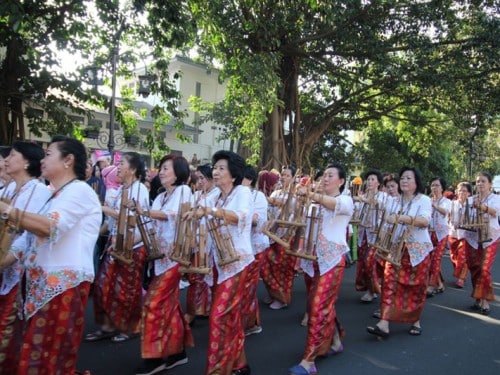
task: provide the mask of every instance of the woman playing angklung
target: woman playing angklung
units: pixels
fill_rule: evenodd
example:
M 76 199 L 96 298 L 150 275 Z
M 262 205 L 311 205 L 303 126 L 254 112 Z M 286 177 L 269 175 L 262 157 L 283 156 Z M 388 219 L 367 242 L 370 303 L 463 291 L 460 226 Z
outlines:
M 261 276 L 269 295 L 264 299 L 264 303 L 268 304 L 271 309 L 277 310 L 285 307 L 291 302 L 292 290 L 295 273 L 294 267 L 296 260 L 294 256 L 287 255 L 284 247 L 274 241 L 265 253 L 265 258 L 262 265 Z M 288 198 L 296 170 L 293 166 L 283 166 L 281 174 L 281 189 L 274 191 L 268 200 L 270 205 L 275 209 L 273 211 L 276 217 Z M 286 230 L 280 228 L 276 234 L 277 236 L 282 237 Z M 289 218 L 284 219 L 289 221 Z
M 420 335 L 422 331 L 420 323 L 420 318 L 425 302 L 431 259 L 429 255 L 432 250 L 432 244 L 428 230 L 428 226 L 431 218 L 432 207 L 430 198 L 422 194 L 423 190 L 422 178 L 419 171 L 414 168 L 404 167 L 400 173 L 400 189 L 402 193 L 400 200 L 396 198 L 392 203 L 389 199 L 386 209 L 389 215 L 387 220 L 390 225 L 394 224 L 396 219 L 400 219 L 395 233 L 402 233 L 409 225 L 412 229 L 406 238 L 404 243 L 401 265 L 397 266 L 388 261 L 385 264 L 381 301 L 381 320 L 374 326 L 368 326 L 367 331 L 371 334 L 386 338 L 389 334 L 389 322 L 404 322 L 411 323 L 409 335 Z
M 486 235 L 485 242 L 479 242 L 478 235 L 479 231 L 466 231 L 466 251 L 467 265 L 471 273 L 471 277 L 473 290 L 471 297 L 475 299 L 472 309 L 479 312 L 484 315 L 489 315 L 490 311 L 490 302 L 495 300 L 491 270 L 493 264 L 497 253 L 500 234 L 499 216 L 500 210 L 500 196 L 492 193 L 492 178 L 490 174 L 486 172 L 479 172 L 476 178 L 476 184 L 477 194 L 469 198 L 470 205 L 474 207 L 478 215 L 483 215 L 482 220 L 488 224 Z M 486 228 L 480 229 L 486 231 Z
M 22 229 L 27 230 L 26 246 L 13 247 L 6 260 L 9 264 L 17 257 L 24 271 L 19 288 L 23 297 L 22 312 L 25 319 L 17 375 L 34 374 L 58 375 L 74 374 L 78 350 L 83 332 L 84 312 L 87 301 L 91 283 L 94 277 L 93 262 L 93 251 L 102 217 L 101 207 L 97 196 L 85 182 L 86 152 L 84 145 L 77 140 L 61 136 L 54 136 L 41 163 L 42 176 L 50 181 L 55 190 L 46 200 L 42 200 L 42 206 L 37 213 L 23 212 L 24 208 L 20 208 L 0 202 L 0 212 Z
M 465 249 L 466 245 L 465 230 L 460 228 L 460 221 L 465 209 L 468 197 L 472 195 L 472 185 L 468 182 L 460 182 L 457 187 L 457 199 L 452 201 L 450 216 L 449 235 L 448 239 L 449 241 L 450 257 L 454 270 L 453 275 L 456 279 L 455 286 L 463 289 L 468 270 L 466 262 L 466 253 Z
M 196 317 L 208 317 L 210 312 L 211 300 L 211 292 L 209 287 L 205 280 L 204 275 L 195 273 L 190 273 L 188 279 L 190 284 L 187 290 L 186 301 L 186 318 L 190 324 L 193 324 Z M 197 189 L 194 195 L 194 200 L 195 204 L 200 204 L 207 206 L 209 202 L 213 202 L 220 193 L 220 191 L 213 183 L 212 168 L 208 163 L 197 167 L 196 171 L 197 181 Z M 209 243 L 206 248 L 210 248 Z M 206 239 L 210 241 L 210 237 Z M 202 217 L 200 220 L 204 220 Z
M 253 263 L 249 266 L 249 273 L 247 278 L 246 293 L 243 308 L 243 315 L 242 322 L 246 336 L 262 332 L 260 313 L 257 295 L 257 288 L 259 280 L 260 270 L 261 265 L 264 258 L 265 249 L 269 247 L 269 238 L 261 232 L 267 220 L 267 213 L 268 205 L 266 197 L 262 192 L 255 189 L 257 178 L 257 173 L 253 167 L 246 165 L 242 185 L 250 188 L 252 193 L 252 199 L 251 201 L 253 214 L 252 217 L 252 247 L 255 259 Z
M 316 251 L 317 261 L 302 260 L 301 265 L 306 278 L 308 301 L 308 330 L 305 350 L 302 361 L 288 370 L 290 375 L 302 375 L 317 374 L 315 359 L 319 356 L 333 356 L 343 351 L 343 346 L 340 340 L 343 332 L 336 316 L 335 304 L 345 268 L 345 255 L 349 250 L 346 239 L 346 232 L 348 224 L 353 212 L 353 202 L 350 196 L 341 194 L 344 188 L 346 173 L 343 167 L 338 164 L 329 164 L 326 169 L 321 180 L 321 193 L 310 192 L 304 187 L 299 187 L 298 194 L 305 194 L 318 205 L 320 226 L 317 230 Z M 304 242 L 311 241 L 307 237 Z
M 426 296 L 430 297 L 438 293 L 444 292 L 444 279 L 441 272 L 441 262 L 448 239 L 448 229 L 449 216 L 451 209 L 451 201 L 442 195 L 446 185 L 444 178 L 436 177 L 431 180 L 432 208 L 432 215 L 430 224 L 431 234 L 431 238 L 434 248 L 431 254 L 431 266 L 429 278 L 429 283 Z
M 109 338 L 114 342 L 123 342 L 139 332 L 139 325 L 141 320 L 142 298 L 142 277 L 146 254 L 146 250 L 141 240 L 139 230 L 130 231 L 132 245 L 130 249 L 123 249 L 132 252 L 132 262 L 128 264 L 114 257 L 112 253 L 116 248 L 118 229 L 118 219 L 120 210 L 125 210 L 125 216 L 135 215 L 134 207 L 138 204 L 142 207 L 149 207 L 149 194 L 146 188 L 141 182 L 145 175 L 145 169 L 144 162 L 139 154 L 134 152 L 127 152 L 122 155 L 117 167 L 117 176 L 122 184 L 114 201 L 110 206 L 103 206 L 103 213 L 111 218 L 110 241 L 109 246 L 105 253 L 104 258 L 97 273 L 93 298 L 96 323 L 100 325 L 100 329 L 85 336 L 85 341 L 94 341 Z M 124 202 L 122 202 L 122 189 L 127 189 Z
M 51 193 L 47 187 L 36 179 L 41 175 L 40 161 L 44 156 L 44 152 L 40 145 L 27 142 L 14 142 L 9 155 L 5 160 L 5 171 L 12 179 L 12 187 L 2 198 L 9 200 L 12 207 L 28 212 L 37 213 L 50 197 Z M 19 362 L 18 353 L 19 349 L 15 331 L 20 329 L 21 322 L 18 320 L 16 304 L 22 267 L 21 263 L 16 261 L 0 273 L 0 334 L 2 338 L 0 342 L 0 374 L 15 374 Z M 13 239 L 10 248 L 25 252 L 28 250 L 26 241 L 28 232 L 17 233 Z
M 246 292 L 245 287 L 250 265 L 254 260 L 251 244 L 252 213 L 251 208 L 251 192 L 247 187 L 241 186 L 245 164 L 242 157 L 230 151 L 221 150 L 215 153 L 212 157 L 214 182 L 221 192 L 212 203 L 206 206 L 202 205 L 196 210 L 195 216 L 199 218 L 208 215 L 207 219 L 226 224 L 220 227 L 220 235 L 232 237 L 233 250 L 238 256 L 237 260 L 221 265 L 221 254 L 225 253 L 228 249 L 219 248 L 215 242 L 212 248 L 212 255 L 209 259 L 213 272 L 207 280 L 212 286 L 212 306 L 209 319 L 209 342 L 208 342 L 206 375 L 250 375 L 250 368 L 247 363 L 244 347 L 245 336 L 241 320 L 243 299 Z
M 375 249 L 370 244 L 374 242 L 376 238 L 376 228 L 379 224 L 380 219 L 378 214 L 379 210 L 376 206 L 382 208 L 386 200 L 386 193 L 379 191 L 382 185 L 383 179 L 382 174 L 376 170 L 370 170 L 365 174 L 366 190 L 364 194 L 353 198 L 365 213 L 363 220 L 358 226 L 358 257 L 356 273 L 356 291 L 367 291 L 361 298 L 361 301 L 368 303 L 373 301 L 380 292 L 380 285 L 379 276 L 377 272 L 377 263 L 375 257 Z M 366 222 L 368 226 L 364 225 Z
M 137 212 L 141 215 L 148 214 L 154 221 L 154 226 L 163 258 L 154 260 L 153 277 L 145 297 L 142 315 L 141 334 L 141 355 L 144 361 L 135 371 L 135 375 L 148 375 L 183 364 L 188 361 L 185 351 L 185 346 L 193 346 L 193 338 L 188 323 L 185 319 L 179 301 L 179 284 L 181 277 L 179 270 L 180 265 L 167 256 L 172 252 L 179 222 L 180 205 L 187 202 L 192 203 L 192 195 L 191 190 L 187 183 L 190 173 L 189 164 L 185 158 L 172 155 L 167 155 L 161 160 L 159 173 L 160 179 L 165 191 L 156 197 L 150 211 L 144 210 L 137 205 Z

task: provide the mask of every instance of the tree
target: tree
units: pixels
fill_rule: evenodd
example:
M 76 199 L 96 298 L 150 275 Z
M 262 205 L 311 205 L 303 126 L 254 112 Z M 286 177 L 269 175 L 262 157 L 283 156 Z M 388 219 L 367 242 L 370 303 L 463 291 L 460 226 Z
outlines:
M 419 106 L 425 109 L 432 107 L 436 92 L 450 94 L 458 82 L 470 87 L 481 75 L 489 78 L 498 73 L 498 48 L 494 48 L 498 39 L 498 23 L 494 15 L 494 4 L 490 1 L 463 2 L 453 1 L 431 2 L 397 1 L 371 1 L 347 0 L 332 2 L 304 0 L 270 1 L 239 0 L 231 2 L 221 0 L 207 1 L 190 0 L 191 9 L 201 28 L 199 44 L 203 55 L 223 62 L 224 73 L 229 80 L 226 108 L 233 108 L 236 127 L 244 141 L 255 144 L 255 135 L 262 138 L 261 160 L 264 164 L 271 159 L 274 163 L 292 161 L 301 165 L 323 133 L 328 130 L 361 129 L 367 126 L 370 120 L 377 120 L 386 115 L 398 116 L 397 109 L 407 106 Z M 316 98 L 319 110 L 311 112 L 303 111 L 304 95 Z M 479 60 L 487 60 L 483 65 L 468 65 L 472 54 Z

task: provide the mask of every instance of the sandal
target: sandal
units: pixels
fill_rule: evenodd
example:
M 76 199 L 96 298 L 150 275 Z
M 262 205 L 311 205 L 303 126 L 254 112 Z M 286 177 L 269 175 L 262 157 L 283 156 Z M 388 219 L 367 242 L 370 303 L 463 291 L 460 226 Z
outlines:
M 86 335 L 85 334 L 84 340 L 90 342 L 92 342 L 110 338 L 114 337 L 117 333 L 116 331 L 106 331 L 99 329 L 95 331 Z
M 129 340 L 138 336 L 137 334 L 128 334 L 120 333 L 116 335 L 114 335 L 111 339 L 111 341 L 114 343 L 121 343 Z
M 409 330 L 408 333 L 413 336 L 420 336 L 423 330 L 421 327 L 419 327 L 412 325 Z
M 389 336 L 389 332 L 386 332 L 382 330 L 376 325 L 374 326 L 369 326 L 366 328 L 368 333 L 383 338 L 388 338 Z

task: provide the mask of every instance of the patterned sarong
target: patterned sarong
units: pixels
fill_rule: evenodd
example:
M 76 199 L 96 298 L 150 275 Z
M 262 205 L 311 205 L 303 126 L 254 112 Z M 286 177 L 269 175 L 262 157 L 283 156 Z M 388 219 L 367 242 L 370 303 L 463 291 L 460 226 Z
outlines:
M 21 327 L 21 322 L 17 316 L 16 299 L 18 291 L 18 286 L 15 286 L 7 295 L 0 295 L 0 375 L 11 375 L 16 373 L 19 360 L 18 356 L 21 344 L 21 335 L 15 333 L 20 331 Z
M 184 316 L 179 300 L 179 284 L 181 277 L 179 270 L 179 264 L 160 275 L 153 278 L 146 295 L 142 314 L 141 337 L 141 352 L 143 358 L 160 358 L 175 354 L 182 352 L 185 348 L 194 346 L 194 343 L 190 327 Z
M 255 255 L 255 260 L 248 267 L 248 275 L 246 280 L 245 291 L 242 314 L 242 324 L 244 329 L 252 328 L 255 326 L 260 326 L 261 324 L 259 305 L 257 294 L 257 289 L 260 273 L 260 268 L 264 258 L 264 252 Z
M 216 283 L 217 277 L 217 271 L 214 266 L 214 285 L 212 294 L 213 298 L 212 308 L 210 313 L 209 334 L 209 339 L 207 351 L 207 362 L 206 375 L 230 375 L 233 370 L 241 368 L 246 365 L 246 358 L 244 350 L 244 344 L 245 336 L 241 321 L 243 297 L 245 293 L 245 284 L 248 273 L 248 267 L 239 273 L 219 284 Z
M 447 242 L 448 237 L 446 236 L 439 242 L 435 232 L 431 232 L 431 239 L 434 246 L 434 250 L 430 254 L 431 259 L 431 263 L 429 277 L 429 286 L 436 287 L 436 288 L 440 285 L 439 281 L 444 282 L 441 270 L 441 265 L 442 257 L 444 253 Z
M 291 300 L 293 283 L 295 274 L 295 270 L 294 268 L 296 259 L 294 256 L 286 254 L 286 249 L 282 246 L 274 242 L 265 252 L 265 259 L 263 262 L 261 269 L 261 276 L 268 292 L 271 298 L 286 304 L 290 304 Z
M 130 266 L 117 260 L 111 260 L 110 256 L 107 256 L 101 267 L 97 281 L 95 298 L 96 304 L 95 311 L 100 314 L 104 313 L 111 321 L 114 327 L 121 332 L 126 333 L 135 333 L 139 331 L 142 309 L 142 276 L 144 264 L 146 256 L 146 251 L 143 246 L 133 251 L 133 262 Z M 102 317 L 96 315 L 96 320 L 99 324 Z
M 466 249 L 465 251 L 466 243 L 466 239 L 458 239 L 450 236 L 449 238 L 450 258 L 454 268 L 453 276 L 459 279 L 465 280 L 468 270 L 466 259 Z
M 491 273 L 491 268 L 496 256 L 499 240 L 497 240 L 484 249 L 481 243 L 478 250 L 475 249 L 467 243 L 466 247 L 467 261 L 467 265 L 471 273 L 471 278 L 473 289 L 471 296 L 476 299 L 485 299 L 488 301 L 494 301 L 495 298 Z
M 386 261 L 381 299 L 381 319 L 396 322 L 400 322 L 413 323 L 419 320 L 425 304 L 431 260 L 429 255 L 420 263 L 414 267 L 411 265 L 407 249 L 405 247 L 401 262 L 401 266 L 397 267 Z
M 208 317 L 210 312 L 211 300 L 211 293 L 210 289 L 208 285 L 205 281 L 205 276 L 202 274 L 191 273 L 193 274 L 189 274 L 188 279 L 190 284 L 187 290 L 186 301 L 186 313 L 194 317 L 197 316 L 204 316 Z
M 317 356 L 324 355 L 329 351 L 333 343 L 335 331 L 338 330 L 340 337 L 343 337 L 344 333 L 337 319 L 335 305 L 345 268 L 345 258 L 339 264 L 326 273 L 320 276 L 318 268 L 315 266 L 315 274 L 313 278 L 305 276 L 308 300 L 307 305 L 307 311 L 309 315 L 308 326 L 308 332 L 304 356 L 304 360 L 309 361 L 315 361 Z
M 55 297 L 27 321 L 19 362 L 18 375 L 70 375 L 74 373 L 76 364 L 78 351 L 82 337 L 84 325 L 84 313 L 90 289 L 90 282 L 83 282 L 79 286 L 65 291 Z

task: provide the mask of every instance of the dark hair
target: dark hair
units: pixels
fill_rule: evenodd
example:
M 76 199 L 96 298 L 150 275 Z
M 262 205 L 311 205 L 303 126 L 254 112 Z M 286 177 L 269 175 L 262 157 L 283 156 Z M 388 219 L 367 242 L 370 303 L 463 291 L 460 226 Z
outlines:
M 399 178 L 398 174 L 394 173 L 389 173 L 385 175 L 383 179 L 383 185 L 386 186 L 387 186 L 387 183 L 393 181 L 397 183 L 399 186 Z
M 246 178 L 251 181 L 251 184 L 252 188 L 255 188 L 257 180 L 257 173 L 255 169 L 250 165 L 246 165 L 244 169 L 244 178 Z
M 446 183 L 444 179 L 442 177 L 436 176 L 437 177 L 433 177 L 430 181 L 432 185 L 432 182 L 438 180 L 440 184 L 444 193 L 445 189 L 446 191 Z
M 483 171 L 479 171 L 481 172 L 478 172 L 476 177 L 478 176 L 482 176 L 486 177 L 489 183 L 492 183 L 492 177 L 490 173 Z
M 212 168 L 210 164 L 206 164 L 198 166 L 196 170 L 202 174 L 205 178 L 211 180 L 213 179 L 212 172 Z
M 337 170 L 339 179 L 344 179 L 344 183 L 339 187 L 339 191 L 342 193 L 344 191 L 346 180 L 346 176 L 347 174 L 345 169 L 340 163 L 335 162 L 335 163 L 329 163 L 325 169 L 331 168 L 335 168 Z
M 73 171 L 79 180 L 85 180 L 86 174 L 87 158 L 87 154 L 86 149 L 82 142 L 70 137 L 60 135 L 56 135 L 52 137 L 49 145 L 56 143 L 57 148 L 63 157 L 65 157 L 69 155 L 73 155 L 74 159 Z
M 467 181 L 465 182 L 460 182 L 457 186 L 457 190 L 461 188 L 462 186 L 466 188 L 470 195 L 474 194 L 473 193 L 472 185 L 468 182 Z
M 177 156 L 173 154 L 170 154 L 163 157 L 160 162 L 160 168 L 166 161 L 171 160 L 172 162 L 174 172 L 176 177 L 176 181 L 174 183 L 175 186 L 186 184 L 191 174 L 188 161 L 182 156 Z
M 236 186 L 241 184 L 243 178 L 243 174 L 245 166 L 245 160 L 239 155 L 231 151 L 225 150 L 219 150 L 213 155 L 212 160 L 212 165 L 214 165 L 220 160 L 227 160 L 228 164 L 228 168 L 232 178 L 234 178 L 233 186 Z
M 324 171 L 325 170 L 321 169 L 317 171 L 314 176 L 314 181 L 316 181 L 322 177 L 324 173 Z
M 159 175 L 156 175 L 150 182 L 150 189 L 149 196 L 151 203 L 155 200 L 155 199 L 162 191 L 164 189 L 161 183 Z
M 407 171 L 412 171 L 414 174 L 416 185 L 416 192 L 419 193 L 424 193 L 424 189 L 423 180 L 421 172 L 417 169 L 413 167 L 404 166 L 400 171 L 398 176 L 402 176 L 403 173 Z M 401 194 L 402 192 L 401 190 L 399 186 L 398 190 Z
M 368 170 L 364 175 L 364 180 L 367 180 L 368 177 L 372 175 L 376 176 L 377 180 L 379 184 L 379 189 L 383 182 L 383 178 L 382 174 L 379 170 L 371 169 L 373 170 Z
M 11 147 L 9 146 L 0 146 L 0 156 L 4 158 L 7 158 L 9 156 L 11 149 Z
M 126 159 L 131 169 L 135 169 L 135 176 L 140 182 L 144 182 L 145 181 L 146 173 L 145 163 L 143 157 L 142 159 L 141 155 L 136 152 L 127 152 L 122 154 L 122 158 Z
M 290 170 L 292 177 L 296 177 L 295 176 L 297 169 L 295 166 L 291 165 L 283 165 L 282 168 L 282 170 L 286 169 Z
M 27 142 L 17 141 L 12 144 L 12 149 L 22 154 L 23 157 L 28 163 L 27 173 L 33 177 L 39 177 L 41 174 L 41 168 L 40 161 L 44 158 L 45 154 L 43 148 L 39 145 L 35 143 Z

